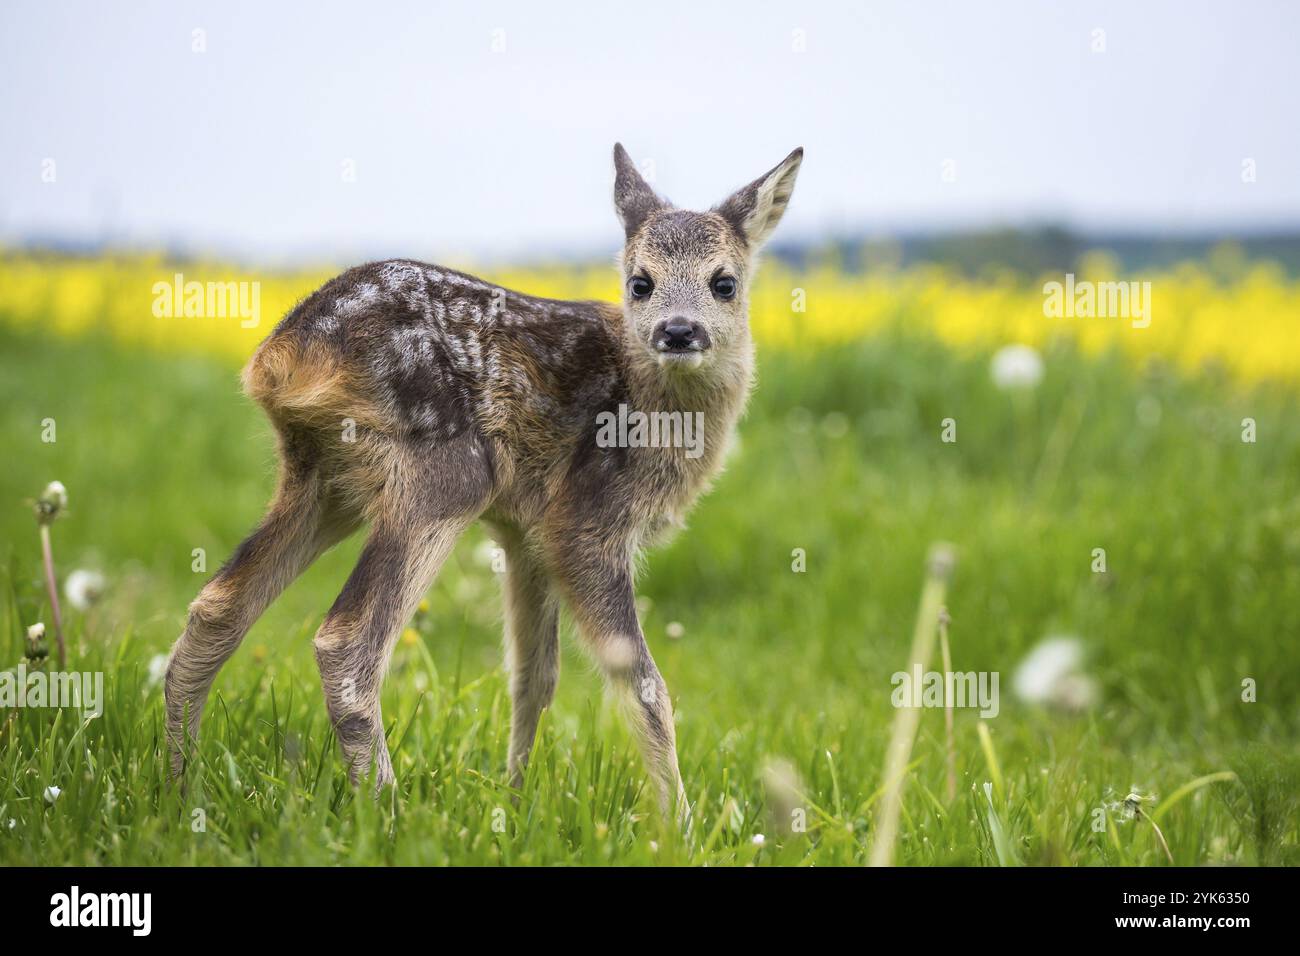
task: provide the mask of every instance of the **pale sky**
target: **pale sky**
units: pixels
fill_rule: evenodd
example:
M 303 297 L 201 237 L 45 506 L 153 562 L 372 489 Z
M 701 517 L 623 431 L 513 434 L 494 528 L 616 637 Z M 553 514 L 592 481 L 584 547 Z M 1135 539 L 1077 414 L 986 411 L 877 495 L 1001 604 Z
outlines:
M 621 238 L 610 204 L 612 143 L 620 139 L 638 162 L 652 164 L 657 188 L 680 205 L 707 207 L 803 145 L 807 155 L 781 239 L 1052 221 L 1087 229 L 1216 231 L 1300 227 L 1300 4 L 1283 2 L 756 2 L 548 3 L 526 2 L 94 2 L 86 0 L 6 0 L 0 11 L 0 239 L 110 240 L 274 259 L 400 255 L 447 259 L 613 253 Z M 1246 161 L 1253 162 L 1255 182 L 1242 182 Z

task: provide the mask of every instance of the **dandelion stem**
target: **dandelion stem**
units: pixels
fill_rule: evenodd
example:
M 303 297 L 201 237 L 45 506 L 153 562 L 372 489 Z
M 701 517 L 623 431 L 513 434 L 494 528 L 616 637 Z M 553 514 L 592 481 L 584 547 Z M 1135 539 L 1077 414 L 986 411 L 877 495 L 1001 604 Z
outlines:
M 1140 807 L 1135 807 L 1136 815 L 1150 823 L 1153 828 L 1161 846 L 1167 857 L 1170 865 L 1174 865 L 1175 862 L 1167 842 L 1160 828 L 1151 816 L 1143 812 Z
M 905 706 L 896 710 L 886 757 L 884 776 L 886 789 L 883 795 L 879 823 L 869 858 L 870 866 L 888 866 L 892 864 L 902 804 L 902 790 L 921 712 L 919 707 Z M 920 601 L 908 669 L 911 673 L 926 666 L 932 653 L 939 616 L 954 563 L 953 549 L 947 545 L 935 545 L 931 550 L 927 563 L 927 575 Z
M 49 523 L 40 523 L 40 530 L 46 587 L 50 599 L 57 649 L 59 669 L 64 669 L 66 665 L 66 650 L 61 618 L 53 560 Z
M 948 741 L 948 776 L 945 793 L 950 805 L 957 799 L 957 741 L 953 736 L 953 698 L 945 692 L 944 699 L 944 735 Z M 939 607 L 939 648 L 944 655 L 944 687 L 947 687 L 953 671 L 953 657 L 948 648 L 948 625 L 950 621 L 946 607 Z

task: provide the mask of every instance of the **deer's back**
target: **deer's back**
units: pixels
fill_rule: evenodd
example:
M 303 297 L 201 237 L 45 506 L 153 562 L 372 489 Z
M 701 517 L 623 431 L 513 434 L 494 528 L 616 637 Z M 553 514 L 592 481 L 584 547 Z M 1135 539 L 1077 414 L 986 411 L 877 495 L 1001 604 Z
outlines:
M 604 407 L 621 392 L 617 309 L 597 303 L 557 301 L 526 296 L 451 270 L 407 259 L 359 265 L 328 282 L 293 309 L 260 347 L 244 371 L 245 387 L 277 424 L 290 423 L 333 429 L 345 420 L 390 437 L 439 444 L 472 432 L 506 445 L 523 460 L 557 450 L 554 446 L 590 424 L 593 408 Z

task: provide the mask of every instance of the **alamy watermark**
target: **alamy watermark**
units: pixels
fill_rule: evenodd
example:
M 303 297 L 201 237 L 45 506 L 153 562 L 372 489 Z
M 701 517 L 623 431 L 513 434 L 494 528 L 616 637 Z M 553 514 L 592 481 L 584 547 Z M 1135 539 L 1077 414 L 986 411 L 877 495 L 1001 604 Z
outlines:
M 1066 273 L 1064 282 L 1050 281 L 1044 284 L 1044 315 L 1050 318 L 1130 318 L 1132 328 L 1147 328 L 1151 322 L 1151 283 L 1147 281 L 1113 281 L 1095 282 L 1088 280 L 1077 281 L 1073 273 Z
M 51 910 L 49 920 L 51 927 L 62 928 L 93 927 L 98 928 L 111 927 L 130 928 L 134 937 L 150 936 L 152 894 L 147 892 L 98 893 L 81 891 L 79 885 L 72 885 L 68 893 L 55 893 L 50 900 Z
M 171 281 L 160 280 L 152 285 L 153 299 L 152 314 L 158 318 L 238 318 L 242 328 L 254 328 L 260 323 L 260 281 L 200 282 L 196 280 L 187 281 L 182 273 L 175 273 Z
M 80 709 L 85 717 L 96 717 L 102 714 L 104 677 L 103 672 L 76 672 L 33 670 L 29 671 L 25 663 L 20 663 L 15 668 L 0 672 L 0 708 L 63 708 Z
M 923 671 L 918 663 L 911 673 L 904 671 L 895 672 L 890 681 L 895 688 L 891 695 L 891 702 L 895 708 L 912 707 L 943 708 L 979 708 L 981 718 L 995 718 L 1000 711 L 999 694 L 1000 672 L 953 672 Z
M 664 411 L 646 412 L 630 410 L 626 403 L 620 403 L 617 412 L 603 411 L 596 415 L 597 432 L 596 445 L 602 448 L 684 448 L 687 459 L 700 458 L 704 450 L 704 435 L 703 412 Z

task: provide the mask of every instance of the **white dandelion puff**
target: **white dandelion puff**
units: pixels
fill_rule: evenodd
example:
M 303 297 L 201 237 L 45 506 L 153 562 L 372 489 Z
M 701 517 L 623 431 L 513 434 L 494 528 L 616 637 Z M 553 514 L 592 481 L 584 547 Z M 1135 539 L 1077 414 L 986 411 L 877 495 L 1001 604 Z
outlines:
M 148 687 L 155 687 L 162 683 L 165 677 L 169 661 L 169 654 L 156 654 L 150 658 L 148 665 L 147 680 Z
M 500 546 L 493 540 L 489 539 L 485 539 L 478 544 L 474 550 L 474 559 L 476 563 L 483 567 L 492 568 Z
M 1036 645 L 1019 665 L 1013 677 L 1013 688 L 1017 696 L 1026 703 L 1058 707 L 1074 711 L 1085 710 L 1094 703 L 1096 696 L 1096 683 L 1082 671 L 1084 653 L 1082 643 L 1074 637 L 1051 637 Z
M 1127 822 L 1143 815 L 1143 806 L 1154 803 L 1158 797 L 1154 794 L 1144 794 L 1136 784 L 1131 787 L 1123 798 L 1116 798 L 1114 788 L 1108 788 L 1107 793 L 1111 798 L 1103 804 L 1108 813 L 1112 814 L 1119 822 Z
M 614 634 L 595 648 L 595 655 L 599 660 L 606 672 L 615 675 L 624 675 L 630 672 L 637 659 L 637 643 L 631 636 L 623 634 Z
M 84 611 L 99 601 L 105 591 L 106 583 L 105 576 L 96 571 L 77 569 L 70 573 L 65 582 L 65 594 L 70 604 L 79 611 Z
M 991 375 L 995 385 L 1000 389 L 1006 390 L 1035 388 L 1041 381 L 1044 373 L 1044 363 L 1038 351 L 1028 345 L 1017 344 L 1003 347 L 994 354 L 991 363 Z

